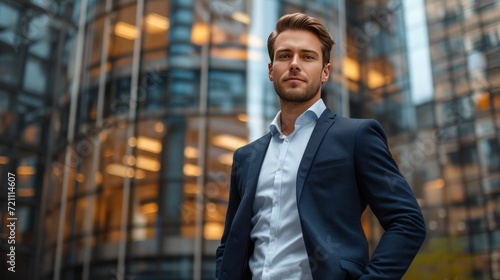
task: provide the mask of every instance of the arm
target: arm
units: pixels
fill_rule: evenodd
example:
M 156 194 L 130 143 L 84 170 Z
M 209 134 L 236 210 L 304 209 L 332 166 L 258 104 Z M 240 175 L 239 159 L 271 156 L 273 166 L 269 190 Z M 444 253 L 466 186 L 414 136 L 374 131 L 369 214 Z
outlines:
M 356 178 L 362 198 L 366 201 L 377 218 L 385 231 L 365 270 L 363 276 L 359 279 L 401 279 L 417 253 L 425 238 L 425 223 L 419 206 L 410 187 L 400 172 L 388 149 L 385 133 L 379 123 L 373 120 L 366 120 L 359 128 L 356 138 L 355 154 Z
M 238 190 L 237 185 L 237 176 L 240 171 L 238 162 L 236 156 L 238 151 L 236 151 L 233 156 L 233 163 L 231 171 L 230 188 L 229 198 L 224 230 L 221 240 L 221 244 L 219 246 L 216 251 L 216 273 L 215 278 L 218 279 L 219 275 L 220 267 L 223 259 L 224 251 L 226 243 L 231 227 L 236 211 L 237 210 L 241 200 Z

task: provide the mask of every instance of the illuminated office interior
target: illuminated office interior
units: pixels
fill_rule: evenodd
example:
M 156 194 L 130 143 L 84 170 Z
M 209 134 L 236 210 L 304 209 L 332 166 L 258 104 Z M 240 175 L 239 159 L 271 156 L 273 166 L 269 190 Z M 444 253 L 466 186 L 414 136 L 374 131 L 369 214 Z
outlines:
M 500 16 L 500 0 L 373 0 L 367 1 L 243 0 L 0 0 L 0 178 L 11 172 L 17 175 L 16 212 L 19 219 L 16 229 L 16 274 L 9 274 L 5 261 L 0 272 L 0 279 L 214 279 L 215 251 L 222 233 L 227 202 L 232 154 L 237 148 L 265 134 L 279 107 L 273 85 L 267 80 L 267 37 L 282 14 L 301 11 L 322 19 L 334 38 L 331 80 L 323 86 L 322 96 L 329 108 L 345 116 L 377 119 L 386 131 L 391 151 L 418 199 L 426 219 L 428 239 L 404 279 L 500 279 Z M 7 255 L 7 180 L 0 181 L 1 256 Z M 362 221 L 371 249 L 375 247 L 382 231 L 368 209 Z M 432 266 L 425 260 L 438 258 Z

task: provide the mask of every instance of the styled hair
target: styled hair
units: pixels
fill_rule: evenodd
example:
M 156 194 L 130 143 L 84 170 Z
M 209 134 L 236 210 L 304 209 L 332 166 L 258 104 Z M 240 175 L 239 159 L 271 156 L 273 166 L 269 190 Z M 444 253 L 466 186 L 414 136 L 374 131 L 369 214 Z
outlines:
M 323 66 L 330 62 L 330 53 L 332 48 L 335 43 L 325 26 L 316 18 L 307 15 L 302 13 L 294 13 L 282 16 L 278 21 L 274 31 L 268 36 L 267 45 L 268 51 L 271 62 L 274 62 L 274 44 L 279 34 L 287 30 L 303 30 L 308 31 L 316 35 L 320 41 L 321 45 Z

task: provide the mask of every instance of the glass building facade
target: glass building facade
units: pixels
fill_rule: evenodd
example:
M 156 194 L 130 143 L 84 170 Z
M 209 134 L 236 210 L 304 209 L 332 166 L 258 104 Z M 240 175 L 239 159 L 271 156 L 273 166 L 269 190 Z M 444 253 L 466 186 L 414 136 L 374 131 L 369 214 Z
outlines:
M 317 17 L 326 24 L 335 40 L 330 81 L 323 86 L 322 97 L 329 108 L 345 116 L 377 119 L 387 132 L 391 152 L 414 191 L 425 215 L 429 238 L 407 274 L 406 279 L 500 279 L 500 153 L 500 0 L 372 0 L 368 1 L 240 0 L 0 0 L 0 176 L 1 260 L 10 253 L 9 196 L 8 176 L 15 175 L 15 237 L 16 273 L 10 272 L 6 260 L 1 263 L 0 279 L 214 279 L 215 251 L 222 233 L 227 203 L 232 152 L 237 148 L 263 135 L 278 109 L 278 99 L 267 77 L 267 37 L 282 14 L 301 11 Z M 368 210 L 362 221 L 370 246 L 374 248 L 383 231 Z

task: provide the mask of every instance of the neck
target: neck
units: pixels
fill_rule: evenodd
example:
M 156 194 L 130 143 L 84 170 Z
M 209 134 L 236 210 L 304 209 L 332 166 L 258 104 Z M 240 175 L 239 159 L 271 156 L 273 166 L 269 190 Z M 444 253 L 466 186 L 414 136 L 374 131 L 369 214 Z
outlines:
M 285 135 L 290 135 L 294 130 L 295 126 L 295 122 L 297 118 L 317 101 L 320 99 L 316 98 L 310 100 L 306 102 L 288 102 L 280 99 L 280 106 L 281 112 L 280 116 L 281 128 L 281 132 Z

